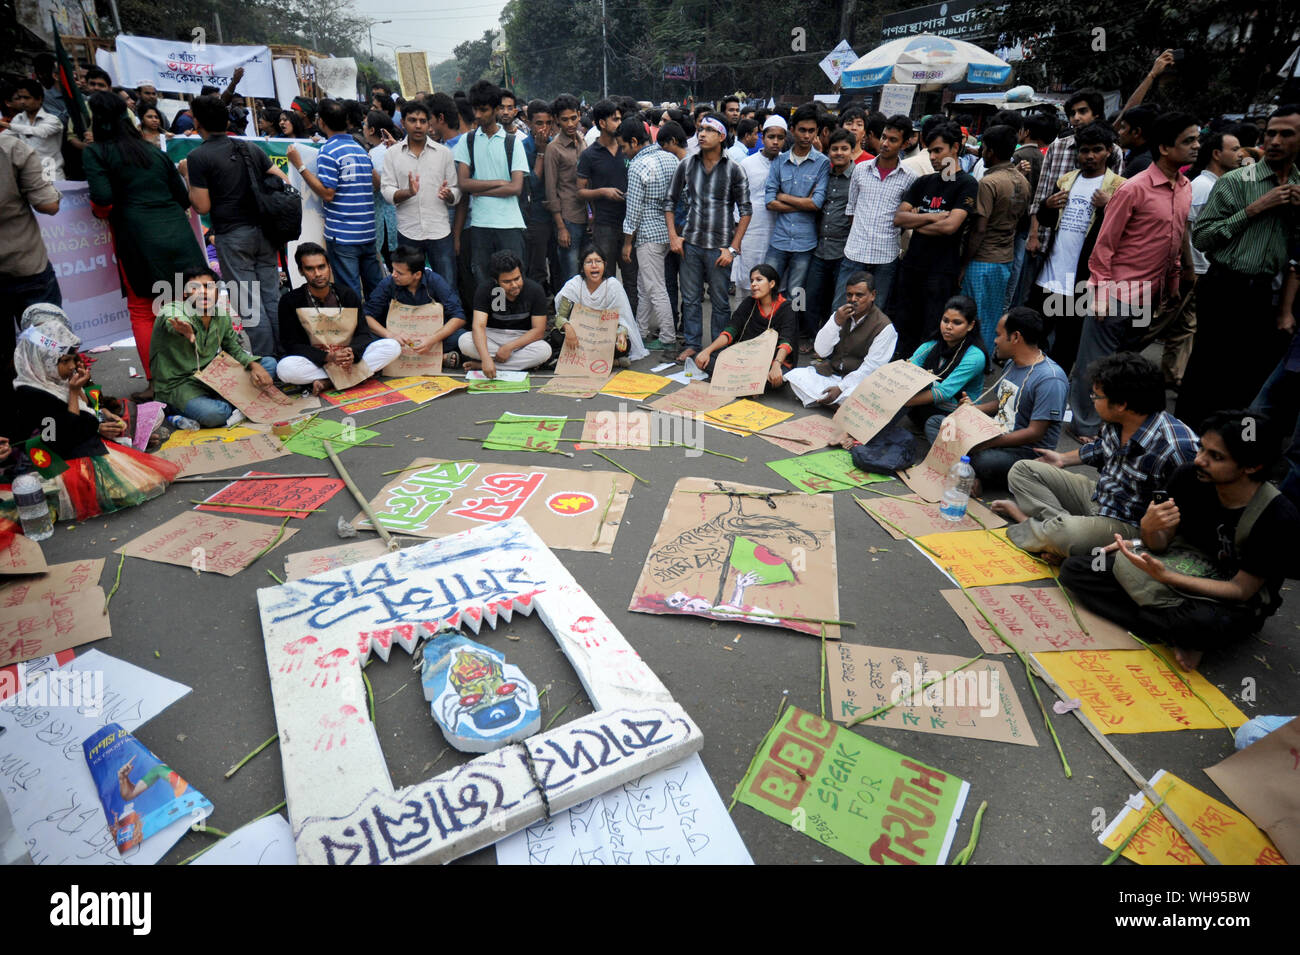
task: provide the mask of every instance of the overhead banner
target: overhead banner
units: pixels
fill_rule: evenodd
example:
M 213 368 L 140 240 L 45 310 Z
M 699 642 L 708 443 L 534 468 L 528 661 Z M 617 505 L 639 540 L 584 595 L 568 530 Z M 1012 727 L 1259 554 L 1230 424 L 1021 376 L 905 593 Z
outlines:
M 131 87 L 151 83 L 158 91 L 198 94 L 203 85 L 212 85 L 224 90 L 232 80 L 235 69 L 242 67 L 244 72 L 237 90 L 241 95 L 274 99 L 276 94 L 270 49 L 265 46 L 242 46 L 209 44 L 198 40 L 188 42 L 121 35 L 117 38 L 116 47 L 121 83 Z
M 73 331 L 82 341 L 82 347 L 87 349 L 110 343 L 132 334 L 126 300 L 122 293 L 116 259 L 108 222 L 93 215 L 87 182 L 58 182 L 54 184 L 62 195 L 59 210 L 54 216 L 37 216 L 49 260 L 57 276 L 65 310 L 69 317 Z
M 349 57 L 333 57 L 321 58 L 313 57 L 312 62 L 316 71 L 316 82 L 323 96 L 338 99 L 355 100 L 357 95 L 357 70 L 355 58 Z

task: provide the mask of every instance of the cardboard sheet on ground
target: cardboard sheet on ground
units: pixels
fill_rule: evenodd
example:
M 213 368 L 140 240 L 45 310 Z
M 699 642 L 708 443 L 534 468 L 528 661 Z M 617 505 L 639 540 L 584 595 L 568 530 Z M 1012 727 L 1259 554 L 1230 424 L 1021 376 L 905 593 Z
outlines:
M 531 383 L 529 373 L 525 371 L 497 370 L 495 378 L 489 378 L 481 371 L 473 370 L 466 373 L 469 394 L 511 393 L 523 393 L 531 391 Z
M 719 408 L 731 402 L 729 396 L 712 394 L 705 383 L 695 382 L 669 394 L 660 397 L 650 402 L 650 406 L 661 412 L 670 413 L 694 413 L 699 414 Z
M 770 328 L 754 338 L 731 344 L 716 354 L 708 369 L 711 375 L 709 386 L 712 393 L 734 397 L 760 394 L 765 390 L 779 337 L 775 329 Z
M 968 501 L 967 514 L 961 521 L 951 522 L 941 516 L 937 505 L 925 501 L 915 494 L 901 496 L 907 501 L 870 494 L 862 498 L 857 498 L 858 503 L 894 540 L 904 540 L 908 535 L 918 538 L 931 534 L 981 529 L 980 521 L 989 529 L 1005 526 L 1005 520 L 974 499 Z
M 185 834 L 192 820 L 187 816 L 174 822 L 168 829 L 124 855 L 119 855 L 79 744 L 108 723 L 117 723 L 132 732 L 191 690 L 187 687 L 93 649 L 57 670 L 38 679 L 56 681 L 39 692 L 84 702 L 79 706 L 0 706 L 0 766 L 9 767 L 5 776 L 6 798 L 15 826 L 29 846 L 33 861 L 38 864 L 153 865 Z M 92 705 L 97 697 L 103 705 Z
M 176 429 L 161 447 L 159 451 L 169 451 L 180 448 L 200 445 L 215 442 L 233 442 L 265 433 L 243 425 L 227 428 L 200 429 L 191 431 Z
M 338 390 L 323 392 L 321 396 L 330 405 L 341 408 L 349 415 L 407 401 L 406 396 L 394 390 L 386 383 L 377 379 L 370 379 L 354 387 L 342 391 Z
M 1169 807 L 1206 845 L 1223 865 L 1284 865 L 1285 860 L 1268 838 L 1245 816 L 1168 772 L 1159 769 L 1147 782 L 1159 796 L 1164 796 Z M 1199 856 L 1160 812 L 1156 811 L 1123 851 L 1122 855 L 1131 861 L 1146 865 L 1204 865 Z M 1136 794 L 1131 805 L 1126 804 L 1099 837 L 1099 842 L 1113 851 L 1137 827 L 1152 805 L 1145 795 Z M 1141 809 L 1135 808 L 1140 800 Z
M 618 331 L 618 310 L 600 311 L 575 303 L 568 320 L 575 330 L 577 338 L 571 343 L 566 333 L 555 368 L 556 379 L 563 381 L 575 388 L 595 385 L 593 391 L 598 391 L 613 372 L 615 347 Z
M 844 434 L 829 418 L 822 415 L 807 415 L 764 428 L 757 436 L 791 454 L 799 455 L 824 450 L 827 446 L 838 445 Z
M 645 401 L 652 395 L 657 393 L 669 383 L 668 379 L 662 376 L 628 370 L 623 370 L 616 374 L 600 389 L 600 393 L 637 401 Z
M 280 437 L 287 451 L 319 460 L 326 460 L 328 456 L 323 445 L 323 440 L 329 440 L 337 452 L 351 446 L 362 444 L 380 436 L 378 432 L 360 427 L 349 427 L 338 421 L 324 418 L 314 418 L 304 423 L 287 429 Z
M 160 455 L 181 465 L 182 469 L 178 476 L 210 473 L 254 464 L 288 455 L 290 451 L 273 435 L 255 433 L 249 437 L 231 441 L 211 441 L 200 444 L 161 449 Z
M 601 388 L 608 379 L 604 377 L 598 378 L 585 378 L 569 376 L 550 378 L 537 390 L 542 394 L 556 395 L 575 398 L 590 398 L 598 394 Z
M 21 575 L 41 572 L 45 570 L 47 565 L 39 542 L 31 541 L 17 529 L 17 522 L 11 522 L 15 527 L 0 532 L 0 576 Z
M 767 462 L 768 466 L 797 489 L 810 493 L 844 490 L 892 480 L 890 476 L 865 472 L 855 466 L 849 452 L 841 448 L 835 448 L 812 454 Z
M 314 307 L 296 309 L 297 318 L 307 332 L 310 343 L 325 350 L 331 347 L 348 345 L 355 336 L 359 315 L 359 308 L 324 308 Z M 335 389 L 344 390 L 353 387 L 371 377 L 372 372 L 368 365 L 359 359 L 346 369 L 335 361 L 327 361 L 323 367 Z
M 1265 833 L 1290 864 L 1300 864 L 1300 720 L 1293 719 L 1263 738 L 1205 771 L 1226 795 Z
M 932 373 L 906 360 L 898 360 L 886 365 L 865 378 L 842 404 L 832 419 L 836 425 L 860 441 L 867 442 L 889 423 L 908 400 L 937 379 Z
M 282 520 L 287 515 L 302 519 L 308 517 L 311 510 L 320 508 L 346 486 L 342 480 L 331 478 L 286 478 L 281 480 L 237 481 L 233 482 L 206 498 L 207 503 L 196 506 L 196 510 L 207 512 L 226 513 L 244 517 L 253 516 L 265 516 Z M 219 504 L 259 505 L 279 510 L 259 510 L 252 507 L 221 507 Z M 264 475 L 272 472 L 250 471 L 246 475 Z M 287 508 L 302 508 L 289 512 Z
M 388 387 L 414 403 L 421 404 L 456 390 L 467 388 L 468 384 L 465 380 L 440 375 L 431 377 L 417 376 L 390 379 L 386 383 Z
M 422 305 L 406 305 L 394 301 L 390 303 L 385 326 L 389 331 L 403 337 L 407 336 L 426 341 L 443 329 L 444 313 L 442 305 L 435 302 Z M 439 341 L 426 353 L 417 353 L 411 346 L 404 343 L 399 357 L 381 370 L 384 378 L 401 378 L 409 376 L 436 376 L 441 374 L 443 361 L 443 342 Z
M 993 530 L 965 531 L 931 534 L 916 539 L 939 556 L 936 561 L 934 554 L 920 551 L 955 582 L 964 587 L 1017 583 L 1052 577 L 1049 566 L 1015 547 L 1005 539 L 1005 527 Z
M 276 813 L 241 827 L 219 841 L 190 864 L 194 866 L 289 866 L 297 864 L 291 827 L 283 815 Z
M 737 800 L 790 827 L 798 810 L 803 824 L 798 828 L 811 838 L 863 864 L 943 865 L 946 861 L 969 790 L 968 782 L 874 743 L 845 728 L 790 706 L 761 743 L 756 757 L 738 787 Z
M 400 473 L 369 502 L 378 519 L 393 533 L 430 538 L 441 537 L 486 524 L 495 524 L 521 515 L 549 547 L 610 554 L 634 480 L 629 474 L 475 462 L 453 462 L 432 458 L 419 458 L 411 463 L 429 467 Z M 369 523 L 362 513 L 352 521 L 357 528 L 369 528 Z
M 294 416 L 320 408 L 320 400 L 314 397 L 291 398 L 273 386 L 263 389 L 256 387 L 248 373 L 227 353 L 221 352 L 195 377 L 237 408 L 251 421 L 257 423 L 273 423 L 287 420 Z
M 1062 591 L 1057 586 L 1033 587 L 1006 585 L 993 587 L 973 587 L 964 592 L 977 602 L 1021 652 L 1112 649 L 1122 650 L 1141 649 L 1140 644 L 1121 627 L 1089 611 L 1076 602 L 1077 621 Z M 985 619 L 960 590 L 945 590 L 940 593 L 961 619 L 980 647 L 990 653 L 1009 653 L 1013 650 L 996 635 Z M 1088 630 L 1079 629 L 1079 619 Z
M 1223 729 L 1225 725 L 1236 728 L 1246 721 L 1246 716 L 1216 687 L 1197 672 L 1182 672 L 1200 699 L 1179 679 L 1178 675 L 1147 649 L 1132 650 L 1083 650 L 1035 654 L 1035 658 L 1067 693 L 1080 700 L 1082 710 L 1103 733 L 1137 733 L 1191 729 Z M 1153 645 L 1172 662 L 1174 656 L 1169 648 Z
M 567 420 L 562 416 L 547 416 L 527 415 L 505 412 L 493 426 L 483 443 L 483 448 L 489 450 L 532 451 L 553 451 L 557 449 Z
M 97 585 L 103 570 L 105 560 L 101 558 L 48 565 L 40 576 L 31 576 L 0 583 L 0 608 L 15 607 L 27 602 L 45 599 L 49 597 L 82 590 Z
M 600 449 L 648 449 L 657 443 L 650 412 L 638 411 L 630 412 L 607 410 L 586 412 L 581 435 L 581 442 L 575 445 L 575 450 Z
M 828 498 L 786 494 L 770 498 L 773 508 L 762 498 L 720 493 L 718 489 L 762 495 L 774 492 L 769 488 L 688 477 L 677 481 L 627 609 L 645 613 L 695 615 L 713 619 L 783 627 L 820 636 L 823 624 L 795 618 L 838 619 L 839 613 L 833 502 Z M 827 638 L 839 639 L 839 627 L 832 624 L 825 627 Z
M 340 545 L 290 554 L 284 560 L 286 580 L 296 580 L 341 567 L 382 556 L 388 552 L 386 544 L 379 538 L 359 538 Z
M 749 865 L 753 862 L 698 753 L 673 766 L 653 772 L 537 823 L 496 843 L 498 865 Z
M 704 411 L 703 418 L 706 423 L 739 435 L 744 436 L 778 424 L 793 416 L 792 413 L 770 408 L 756 401 L 745 399 L 739 399 L 712 411 Z M 731 425 L 736 427 L 725 427 Z
M 1003 433 L 994 419 L 980 411 L 972 404 L 963 404 L 945 418 L 938 439 L 920 464 L 900 474 L 901 479 L 915 492 L 925 500 L 937 502 L 941 499 L 948 470 L 974 447 Z
M 968 657 L 840 643 L 826 649 L 832 719 L 847 724 L 855 718 L 893 703 L 893 708 L 857 725 L 888 728 L 1033 746 L 1038 745 L 1024 709 L 1019 700 L 1003 662 L 981 659 L 958 671 Z
M 105 594 L 101 587 L 95 586 L 59 594 L 51 594 L 15 605 L 0 608 L 0 664 L 18 663 L 112 636 L 109 617 L 103 613 Z
M 117 548 L 115 552 L 147 560 L 232 576 L 248 566 L 258 554 L 275 540 L 280 531 L 279 526 L 220 515 L 205 514 L 195 511 L 187 511 Z M 285 527 L 276 546 L 285 542 L 297 532 L 297 528 Z

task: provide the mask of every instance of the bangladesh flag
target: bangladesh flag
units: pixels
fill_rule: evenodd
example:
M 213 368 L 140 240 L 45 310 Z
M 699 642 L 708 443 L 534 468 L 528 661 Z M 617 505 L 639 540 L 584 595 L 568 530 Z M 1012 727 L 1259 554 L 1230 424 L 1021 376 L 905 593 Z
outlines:
M 46 445 L 39 436 L 32 438 L 25 442 L 28 458 L 35 469 L 43 478 L 52 478 L 69 469 L 66 463 Z
M 745 537 L 737 537 L 733 543 L 730 556 L 730 565 L 740 573 L 755 573 L 758 577 L 757 584 L 762 585 L 790 582 L 795 579 L 794 573 L 785 559 L 771 552 L 765 545 L 757 544 Z
M 54 50 L 58 66 L 55 79 L 63 98 L 78 137 L 84 137 L 87 123 L 86 118 L 88 114 L 79 89 L 75 82 L 75 72 L 73 64 L 61 42 L 57 23 L 51 15 Z

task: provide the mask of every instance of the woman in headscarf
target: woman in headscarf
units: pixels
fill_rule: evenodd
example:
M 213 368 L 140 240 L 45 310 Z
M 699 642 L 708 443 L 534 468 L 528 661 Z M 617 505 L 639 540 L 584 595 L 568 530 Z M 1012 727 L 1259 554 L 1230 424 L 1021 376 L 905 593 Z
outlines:
M 119 96 L 103 93 L 91 96 L 94 140 L 82 153 L 94 215 L 109 219 L 123 291 L 127 298 L 133 334 L 148 387 L 131 397 L 139 402 L 153 400 L 153 390 L 149 356 L 156 300 L 169 301 L 178 294 L 179 276 L 188 268 L 205 265 L 206 258 L 186 214 L 190 204 L 188 190 L 167 154 L 146 142 L 127 118 L 125 105 Z M 159 281 L 174 292 L 158 300 L 154 289 Z
M 790 304 L 778 290 L 780 275 L 772 265 L 761 263 L 750 270 L 750 295 L 741 301 L 732 316 L 730 322 L 714 341 L 694 357 L 696 365 L 702 370 L 708 370 L 711 361 L 716 354 L 731 345 L 758 337 L 770 328 L 777 332 L 777 346 L 767 377 L 768 384 L 774 388 L 784 385 L 784 373 L 793 368 L 797 359 L 798 335 L 797 319 Z
M 19 335 L 15 352 L 16 378 L 14 384 L 17 409 L 11 437 L 15 446 L 37 435 L 45 447 L 28 453 L 33 463 L 44 468 L 51 462 L 38 459 L 38 453 L 45 450 L 62 459 L 68 469 L 45 481 L 47 498 L 57 502 L 58 520 L 84 520 L 132 506 L 162 494 L 181 466 L 165 459 L 146 454 L 113 440 L 126 434 L 126 426 L 122 419 L 101 407 L 98 395 L 86 395 L 91 373 L 78 351 L 80 341 L 65 323 L 51 319 L 31 325 Z M 14 510 L 12 494 L 0 498 L 0 510 Z
M 624 366 L 649 354 L 642 341 L 625 290 L 617 278 L 608 275 L 609 267 L 602 252 L 590 242 L 582 251 L 580 271 L 567 282 L 556 295 L 555 302 L 556 311 L 555 328 L 567 337 L 576 334 L 576 329 L 568 323 L 574 304 L 579 304 L 599 312 L 614 310 L 618 312 L 618 330 L 615 347 L 615 362 Z

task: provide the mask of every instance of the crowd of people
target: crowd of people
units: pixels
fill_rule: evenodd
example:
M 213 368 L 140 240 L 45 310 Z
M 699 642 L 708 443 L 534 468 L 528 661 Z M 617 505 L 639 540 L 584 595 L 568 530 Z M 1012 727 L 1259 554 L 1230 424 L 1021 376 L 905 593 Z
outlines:
M 444 366 L 497 372 L 545 367 L 580 331 L 569 319 L 575 305 L 618 312 L 617 358 L 622 365 L 651 355 L 709 370 L 722 350 L 775 329 L 777 345 L 766 380 L 807 406 L 835 409 L 887 362 L 907 359 L 937 378 L 909 401 L 895 424 L 940 441 L 945 417 L 965 403 L 992 417 L 1001 434 L 971 450 L 977 493 L 1009 492 L 996 504 L 1017 547 L 1065 562 L 1061 578 L 1089 605 L 1175 647 L 1189 667 L 1204 649 L 1253 633 L 1278 606 L 1281 580 L 1292 571 L 1283 542 L 1300 528 L 1300 442 L 1290 441 L 1284 477 L 1274 473 L 1300 413 L 1300 339 L 1294 335 L 1300 224 L 1300 106 L 1280 106 L 1261 125 L 1148 106 L 1144 99 L 1172 56 L 1167 50 L 1118 114 L 1107 118 L 1102 93 L 1082 88 L 1063 99 L 1064 123 L 1053 109 L 999 110 L 977 130 L 974 117 L 885 115 L 854 104 L 776 109 L 748 106 L 735 96 L 689 108 L 611 96 L 588 106 L 569 94 L 525 103 L 488 81 L 404 100 L 378 85 L 367 102 L 298 98 L 290 110 L 261 104 L 251 118 L 230 89 L 207 89 L 166 125 L 154 89 L 114 90 L 102 70 L 85 72 L 90 117 L 78 135 L 48 65 L 5 89 L 0 155 L 0 346 L 19 359 L 4 385 L 36 400 L 9 425 L 9 468 L 46 411 L 76 422 L 51 442 L 64 457 L 103 455 L 121 433 L 118 415 L 85 405 L 86 363 L 58 307 L 61 296 L 32 215 L 58 211 L 56 181 L 82 169 L 96 214 L 108 220 L 147 388 L 132 398 L 165 402 L 176 426 L 194 428 L 236 424 L 242 415 L 195 376 L 223 350 L 244 367 L 257 387 L 328 388 L 330 367 L 382 369 L 403 351 L 441 348 Z M 290 177 L 242 133 L 255 126 L 259 136 L 315 141 L 287 148 L 287 160 L 324 208 L 323 242 L 297 243 L 292 259 L 304 283 L 288 289 L 286 240 L 267 222 Z M 312 340 L 302 314 L 327 307 L 358 316 L 350 342 L 324 346 Z M 392 304 L 442 306 L 444 323 L 435 335 L 417 338 L 386 326 Z M 209 220 L 212 254 L 193 241 L 190 208 Z M 166 157 L 169 137 L 202 139 L 177 166 Z M 1159 366 L 1139 353 L 1157 341 L 1164 346 Z M 1098 469 L 1096 481 L 1065 469 L 1081 463 Z M 116 506 L 105 494 L 79 513 Z M 873 448 L 844 442 L 867 461 Z

